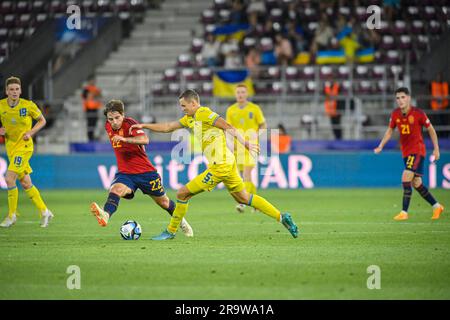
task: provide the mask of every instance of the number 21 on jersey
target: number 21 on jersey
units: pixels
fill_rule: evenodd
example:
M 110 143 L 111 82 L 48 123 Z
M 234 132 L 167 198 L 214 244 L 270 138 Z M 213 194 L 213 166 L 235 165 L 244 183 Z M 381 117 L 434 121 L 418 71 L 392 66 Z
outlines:
M 410 134 L 410 128 L 408 124 L 401 124 L 401 134 Z

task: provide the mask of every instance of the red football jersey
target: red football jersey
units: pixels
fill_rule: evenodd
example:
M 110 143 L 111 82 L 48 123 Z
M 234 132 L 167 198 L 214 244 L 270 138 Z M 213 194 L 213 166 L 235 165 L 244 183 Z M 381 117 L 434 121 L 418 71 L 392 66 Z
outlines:
M 117 161 L 118 169 L 119 172 L 129 174 L 137 174 L 156 170 L 148 158 L 143 145 L 133 144 L 122 142 L 113 143 L 111 140 L 114 135 L 119 135 L 125 137 L 132 137 L 145 135 L 144 131 L 139 129 L 133 129 L 130 135 L 129 130 L 132 124 L 138 124 L 134 119 L 126 117 L 123 121 L 121 128 L 118 130 L 113 130 L 109 122 L 106 122 L 105 127 L 114 150 Z
M 425 145 L 423 140 L 422 131 L 422 127 L 428 128 L 431 124 L 428 118 L 424 112 L 418 108 L 412 107 L 406 115 L 403 115 L 400 108 L 394 110 L 391 115 L 389 127 L 393 129 L 397 127 L 400 134 L 400 141 L 402 156 L 405 157 L 411 154 L 418 154 L 425 157 L 426 153 Z

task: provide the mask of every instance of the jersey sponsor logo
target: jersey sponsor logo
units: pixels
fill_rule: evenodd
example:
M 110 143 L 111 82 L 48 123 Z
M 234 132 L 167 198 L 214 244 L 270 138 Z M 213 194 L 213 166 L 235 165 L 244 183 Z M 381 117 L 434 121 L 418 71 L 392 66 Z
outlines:
M 414 118 L 411 114 L 408 118 L 408 120 L 411 125 L 414 124 Z
M 253 112 L 249 112 L 249 119 L 252 119 L 253 117 Z
M 11 118 L 11 124 L 16 125 L 17 123 L 16 119 L 15 118 Z

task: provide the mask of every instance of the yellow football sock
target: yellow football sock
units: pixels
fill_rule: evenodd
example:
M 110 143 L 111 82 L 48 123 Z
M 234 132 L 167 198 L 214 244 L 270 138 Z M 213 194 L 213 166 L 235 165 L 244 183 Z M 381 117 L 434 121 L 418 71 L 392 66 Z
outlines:
M 34 186 L 33 186 L 30 188 L 25 190 L 25 191 L 31 200 L 41 213 L 43 213 L 46 209 L 47 211 L 47 207 L 43 201 L 41 197 L 38 189 Z
M 267 215 L 274 218 L 278 221 L 281 221 L 281 212 L 265 199 L 262 197 L 254 194 L 250 194 L 250 198 L 249 205 L 257 209 Z
M 167 230 L 172 233 L 176 233 L 181 222 L 187 211 L 188 207 L 188 201 L 182 201 L 177 199 L 175 209 L 173 213 L 168 227 Z
M 18 190 L 17 186 L 13 186 L 15 187 L 9 188 L 8 189 L 7 194 L 8 192 L 8 206 L 9 208 L 8 215 L 10 218 L 16 213 L 18 204 Z
M 256 190 L 256 186 L 252 183 L 254 182 L 248 181 L 246 181 L 244 182 L 245 188 L 246 189 L 248 193 L 252 194 L 256 194 L 257 188 Z

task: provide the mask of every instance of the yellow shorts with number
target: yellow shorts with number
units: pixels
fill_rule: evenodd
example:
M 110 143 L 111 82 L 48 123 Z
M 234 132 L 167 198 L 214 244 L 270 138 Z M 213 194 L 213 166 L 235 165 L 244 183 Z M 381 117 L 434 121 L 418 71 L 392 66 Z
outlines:
M 246 167 L 255 167 L 256 163 L 255 159 L 246 148 L 245 150 L 240 150 L 236 152 L 235 153 L 236 161 L 239 171 L 243 171 L 245 166 Z
M 33 172 L 33 171 L 29 163 L 29 161 L 33 153 L 32 151 L 25 151 L 21 152 L 20 151 L 13 153 L 9 158 L 9 163 L 8 170 L 17 173 L 19 179 L 22 179 L 25 175 L 30 174 Z
M 187 189 L 193 194 L 196 194 L 203 191 L 211 191 L 222 181 L 228 190 L 228 191 L 233 193 L 242 191 L 245 187 L 242 179 L 237 169 L 236 163 L 230 165 L 225 164 L 221 165 L 214 165 L 210 167 L 196 177 L 192 180 L 186 185 Z

